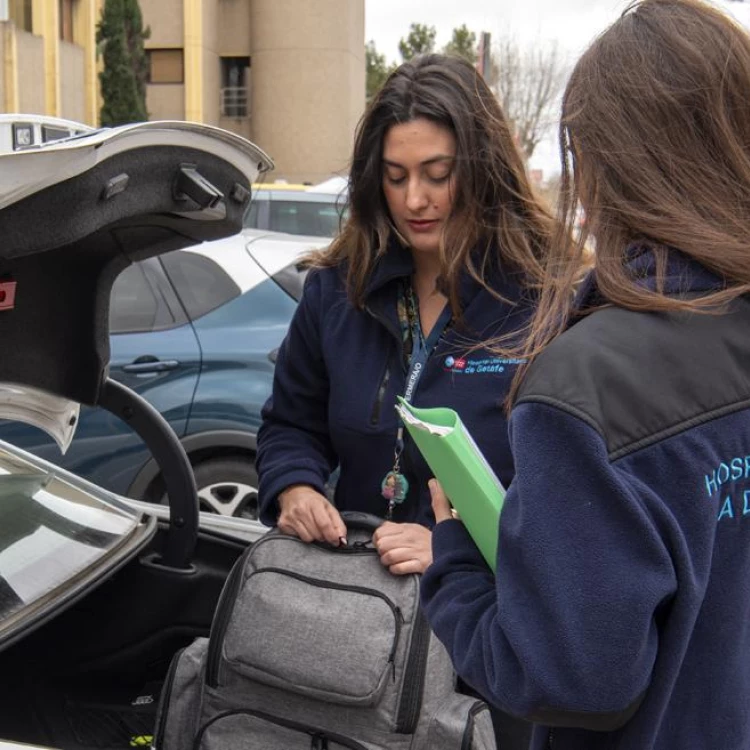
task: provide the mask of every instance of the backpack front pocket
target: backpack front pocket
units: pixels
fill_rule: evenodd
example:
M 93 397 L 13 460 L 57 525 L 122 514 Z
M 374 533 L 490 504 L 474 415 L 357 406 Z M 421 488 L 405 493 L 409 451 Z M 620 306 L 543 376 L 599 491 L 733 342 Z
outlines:
M 377 703 L 388 679 L 393 679 L 394 661 L 402 623 L 401 613 L 394 603 L 380 591 L 364 587 L 334 583 L 275 568 L 263 568 L 252 573 L 245 583 L 252 596 L 239 595 L 224 635 L 222 653 L 227 666 L 241 675 L 278 688 L 329 702 L 354 706 L 371 706 Z
M 220 714 L 202 727 L 196 738 L 193 750 L 368 750 L 372 747 L 338 734 L 259 712 L 247 710 L 237 710 Z

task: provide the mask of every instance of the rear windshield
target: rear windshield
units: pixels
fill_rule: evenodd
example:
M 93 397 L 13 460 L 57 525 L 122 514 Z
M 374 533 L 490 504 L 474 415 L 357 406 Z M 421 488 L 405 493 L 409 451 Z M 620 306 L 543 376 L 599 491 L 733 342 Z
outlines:
M 139 515 L 124 508 L 118 507 L 73 485 L 55 471 L 42 468 L 0 446 L 0 635 L 28 611 L 60 595 L 83 574 L 122 543 L 139 525 Z

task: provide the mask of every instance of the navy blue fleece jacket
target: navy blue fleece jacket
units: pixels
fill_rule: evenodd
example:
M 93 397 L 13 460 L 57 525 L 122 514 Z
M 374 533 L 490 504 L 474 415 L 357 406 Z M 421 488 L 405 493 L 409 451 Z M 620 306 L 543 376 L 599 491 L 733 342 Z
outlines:
M 501 513 L 496 579 L 491 574 L 459 521 L 443 521 L 433 532 L 434 563 L 422 577 L 422 598 L 431 626 L 450 652 L 460 676 L 499 707 L 534 722 L 533 750 L 748 750 L 750 736 L 750 480 L 750 301 L 742 297 L 721 315 L 636 313 L 614 308 L 599 310 L 575 323 L 536 360 L 526 377 L 509 425 L 516 472 Z M 720 285 L 721 281 L 675 252 L 670 260 L 670 292 L 699 294 Z M 635 261 L 645 284 L 653 266 L 642 256 Z
M 272 396 L 265 406 L 258 441 L 259 500 L 261 521 L 270 525 L 277 521 L 277 494 L 292 484 L 308 484 L 322 492 L 334 467 L 341 465 L 334 500 L 338 509 L 364 511 L 383 517 L 388 504 L 381 494 L 381 481 L 393 465 L 398 422 L 394 406 L 396 397 L 404 393 L 406 373 L 397 307 L 398 286 L 414 272 L 410 251 L 394 246 L 379 260 L 367 289 L 365 310 L 358 310 L 348 301 L 342 269 L 332 268 L 311 271 L 299 306 L 278 355 Z M 496 472 L 506 483 L 511 481 L 513 469 L 502 405 L 518 363 L 494 356 L 484 348 L 470 349 L 478 342 L 500 333 L 513 332 L 528 321 L 530 306 L 517 277 L 497 269 L 489 273 L 488 284 L 505 299 L 503 303 L 466 274 L 460 279 L 460 296 L 464 317 L 447 331 L 428 360 L 412 401 L 417 406 L 449 405 L 459 409 Z M 431 473 L 408 436 L 400 467 L 410 484 L 407 500 L 396 507 L 393 520 L 432 526 L 434 522 L 427 484 Z

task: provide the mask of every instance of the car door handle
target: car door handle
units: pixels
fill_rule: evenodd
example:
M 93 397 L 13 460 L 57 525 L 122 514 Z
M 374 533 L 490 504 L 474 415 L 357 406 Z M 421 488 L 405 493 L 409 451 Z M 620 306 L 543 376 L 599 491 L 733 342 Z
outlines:
M 154 358 L 148 358 L 145 357 L 136 359 L 134 362 L 123 366 L 123 371 L 129 373 L 141 374 L 165 372 L 175 369 L 180 365 L 179 361 L 175 360 L 161 360 Z

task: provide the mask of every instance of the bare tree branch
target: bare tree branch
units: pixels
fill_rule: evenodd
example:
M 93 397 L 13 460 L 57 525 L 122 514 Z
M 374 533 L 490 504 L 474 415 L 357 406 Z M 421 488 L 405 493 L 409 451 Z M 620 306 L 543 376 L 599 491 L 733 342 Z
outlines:
M 538 44 L 524 48 L 516 39 L 506 36 L 494 45 L 487 80 L 497 95 L 501 105 L 515 132 L 519 145 L 527 159 L 531 156 L 539 143 L 557 119 L 557 110 L 567 71 L 556 43 Z

